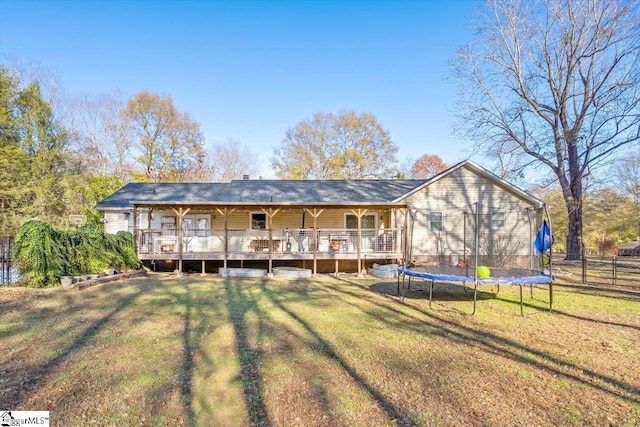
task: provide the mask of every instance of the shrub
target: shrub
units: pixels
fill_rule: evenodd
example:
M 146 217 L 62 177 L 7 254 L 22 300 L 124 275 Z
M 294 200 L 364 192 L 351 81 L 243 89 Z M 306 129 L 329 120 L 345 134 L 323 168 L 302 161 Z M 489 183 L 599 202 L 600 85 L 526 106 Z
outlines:
M 44 287 L 53 285 L 61 275 L 65 275 L 65 263 L 64 256 L 61 252 L 57 234 L 50 225 L 39 221 L 28 221 L 20 228 L 14 244 L 14 258 L 23 278 L 31 287 Z
M 141 263 L 136 254 L 132 234 L 127 232 L 120 232 L 116 235 L 106 234 L 94 225 L 86 225 L 73 230 L 63 231 L 56 231 L 48 224 L 37 221 L 29 221 L 22 226 L 17 236 L 14 248 L 17 265 L 29 286 L 38 287 L 53 286 L 59 284 L 60 277 L 64 275 L 71 275 L 94 274 L 110 267 L 118 269 L 127 268 L 135 269 L 140 268 Z

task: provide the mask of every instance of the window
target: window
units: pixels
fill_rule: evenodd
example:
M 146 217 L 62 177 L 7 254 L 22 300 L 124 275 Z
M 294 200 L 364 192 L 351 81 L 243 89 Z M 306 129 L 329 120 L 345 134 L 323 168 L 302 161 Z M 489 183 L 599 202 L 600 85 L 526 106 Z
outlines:
M 443 213 L 441 212 L 431 212 L 427 215 L 429 215 L 429 226 L 431 231 L 434 232 L 439 232 L 444 231 L 443 222 Z
M 197 235 L 200 236 L 207 236 L 208 228 L 208 218 L 198 218 L 197 221 Z
M 366 214 L 361 217 L 360 226 L 361 224 L 361 229 L 375 229 L 375 222 L 376 214 Z M 346 214 L 345 219 L 345 224 L 347 229 L 357 229 L 358 222 L 356 216 L 352 214 Z
M 491 225 L 492 229 L 497 229 L 506 227 L 505 226 L 506 220 L 506 216 L 505 212 L 493 212 L 491 215 Z
M 266 213 L 251 213 L 251 229 L 266 229 Z
M 161 219 L 161 223 L 162 235 L 165 236 L 175 236 L 176 234 L 175 230 L 176 228 L 176 218 L 171 216 L 162 216 Z

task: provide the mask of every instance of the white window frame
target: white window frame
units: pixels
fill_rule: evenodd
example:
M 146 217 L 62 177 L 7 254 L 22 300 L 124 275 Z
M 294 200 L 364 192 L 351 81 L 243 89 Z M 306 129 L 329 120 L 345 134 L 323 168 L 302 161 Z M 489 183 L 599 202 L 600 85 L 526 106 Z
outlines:
M 427 216 L 428 214 L 429 231 L 435 233 L 439 233 L 444 231 L 444 212 L 442 211 L 428 211 Z M 433 221 L 432 215 L 435 214 L 439 214 L 440 218 L 438 222 L 441 226 L 436 230 L 435 231 L 433 225 L 437 223 Z
M 495 211 L 491 213 L 491 229 L 502 229 L 506 227 L 506 212 L 504 211 Z M 496 221 L 500 221 L 501 225 L 496 226 Z M 495 216 L 499 216 L 500 215 L 503 217 L 500 219 Z

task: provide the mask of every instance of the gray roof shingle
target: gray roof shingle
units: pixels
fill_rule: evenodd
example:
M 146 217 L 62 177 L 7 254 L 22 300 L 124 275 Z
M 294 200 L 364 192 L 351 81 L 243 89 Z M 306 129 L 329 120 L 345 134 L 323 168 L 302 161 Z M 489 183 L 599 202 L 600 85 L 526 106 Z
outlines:
M 268 204 L 301 205 L 330 205 L 385 204 L 393 202 L 425 182 L 425 180 L 238 180 L 228 183 L 129 183 L 97 205 L 98 209 L 132 208 L 134 204 L 230 205 L 239 204 L 264 205 Z

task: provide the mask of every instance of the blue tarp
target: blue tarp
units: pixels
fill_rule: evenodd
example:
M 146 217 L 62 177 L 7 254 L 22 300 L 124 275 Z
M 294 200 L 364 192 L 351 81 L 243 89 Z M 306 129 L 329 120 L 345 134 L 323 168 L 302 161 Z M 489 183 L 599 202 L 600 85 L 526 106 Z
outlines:
M 543 222 L 534 242 L 534 251 L 535 255 L 539 255 L 549 250 L 553 242 L 553 237 L 551 236 L 550 227 L 546 220 Z

